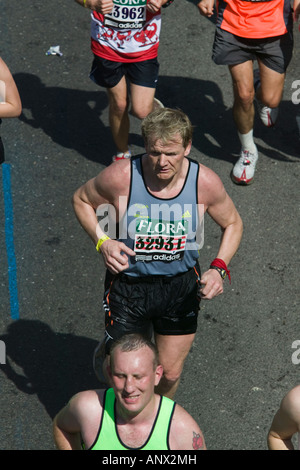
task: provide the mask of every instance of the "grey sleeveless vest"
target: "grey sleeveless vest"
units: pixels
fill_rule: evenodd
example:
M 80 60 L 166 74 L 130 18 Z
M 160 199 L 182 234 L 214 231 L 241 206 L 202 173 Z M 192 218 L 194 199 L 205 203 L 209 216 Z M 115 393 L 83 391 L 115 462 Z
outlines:
M 199 219 L 197 201 L 197 185 L 199 166 L 197 162 L 189 159 L 189 166 L 185 182 L 179 194 L 171 199 L 163 199 L 153 196 L 147 189 L 144 181 L 142 165 L 142 155 L 131 159 L 131 185 L 126 214 L 120 224 L 119 239 L 136 252 L 135 257 L 129 257 L 129 268 L 123 273 L 133 276 L 142 276 L 161 275 L 170 276 L 187 271 L 194 266 L 199 255 L 200 237 L 196 235 Z

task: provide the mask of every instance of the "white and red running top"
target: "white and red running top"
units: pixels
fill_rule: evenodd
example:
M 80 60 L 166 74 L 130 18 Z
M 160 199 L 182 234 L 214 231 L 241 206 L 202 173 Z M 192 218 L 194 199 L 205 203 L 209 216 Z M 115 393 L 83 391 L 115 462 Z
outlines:
M 106 15 L 101 14 L 94 11 L 91 15 L 92 20 L 91 25 L 91 49 L 94 54 L 108 60 L 119 62 L 135 62 L 147 60 L 157 57 L 161 24 L 161 11 L 154 14 L 149 12 L 146 8 L 147 0 L 114 0 L 114 7 L 111 13 Z

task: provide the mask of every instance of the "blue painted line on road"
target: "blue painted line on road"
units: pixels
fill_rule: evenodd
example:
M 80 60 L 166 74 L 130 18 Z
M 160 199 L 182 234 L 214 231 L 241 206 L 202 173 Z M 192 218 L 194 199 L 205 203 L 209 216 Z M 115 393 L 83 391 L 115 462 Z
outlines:
M 9 164 L 2 163 L 2 180 L 4 200 L 5 226 L 5 239 L 7 256 L 8 266 L 9 289 L 10 299 L 10 312 L 12 320 L 17 320 L 19 317 L 19 303 L 18 299 L 17 276 L 17 270 L 14 243 L 13 208 L 11 186 L 11 168 Z

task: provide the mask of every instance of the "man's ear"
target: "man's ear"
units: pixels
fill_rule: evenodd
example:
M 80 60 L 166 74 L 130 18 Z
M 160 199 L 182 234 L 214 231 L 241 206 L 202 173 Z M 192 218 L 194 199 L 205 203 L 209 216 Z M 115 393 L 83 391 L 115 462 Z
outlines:
M 158 365 L 156 369 L 155 375 L 156 374 L 155 381 L 155 385 L 156 387 L 159 383 L 163 374 L 163 369 L 162 365 Z
M 185 150 L 184 155 L 186 158 L 190 153 L 192 145 L 192 141 L 190 140 Z

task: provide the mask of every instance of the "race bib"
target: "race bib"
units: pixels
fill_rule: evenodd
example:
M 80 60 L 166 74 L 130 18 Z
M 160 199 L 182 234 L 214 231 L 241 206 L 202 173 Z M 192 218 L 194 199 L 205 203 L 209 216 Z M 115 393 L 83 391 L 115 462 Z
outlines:
M 187 240 L 188 228 L 188 224 L 186 220 L 176 221 L 174 222 L 154 220 L 148 219 L 149 220 L 142 219 L 137 222 L 134 243 L 134 250 L 136 254 L 135 260 L 144 262 L 159 261 L 170 262 L 175 260 L 179 260 L 183 258 Z
M 139 29 L 143 27 L 146 21 L 146 8 L 147 0 L 114 0 L 114 6 L 112 12 L 109 14 L 105 15 L 104 21 L 104 25 L 116 28 L 123 29 Z

